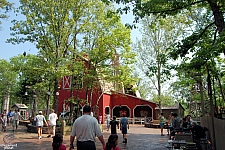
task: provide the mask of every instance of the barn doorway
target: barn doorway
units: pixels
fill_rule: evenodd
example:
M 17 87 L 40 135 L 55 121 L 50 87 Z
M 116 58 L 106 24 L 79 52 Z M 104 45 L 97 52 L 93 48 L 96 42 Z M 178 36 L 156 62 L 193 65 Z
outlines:
M 126 117 L 130 117 L 130 109 L 126 106 L 116 106 L 115 108 L 114 106 L 113 112 L 113 116 L 116 116 L 118 118 L 122 117 L 124 113 L 126 116 Z
M 140 105 L 141 106 L 136 106 L 134 109 L 134 117 L 143 117 L 141 118 L 145 117 L 149 117 L 148 118 L 152 117 L 152 108 L 150 106 L 146 106 Z

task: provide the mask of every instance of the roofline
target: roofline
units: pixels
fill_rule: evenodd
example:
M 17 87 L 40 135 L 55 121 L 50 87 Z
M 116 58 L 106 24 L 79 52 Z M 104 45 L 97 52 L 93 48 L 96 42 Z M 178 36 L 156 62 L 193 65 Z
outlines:
M 160 109 L 178 109 L 180 106 L 182 109 L 186 109 L 181 105 L 181 103 L 177 102 L 177 103 L 174 104 L 176 105 L 173 106 L 163 107 Z M 154 108 L 157 109 L 159 109 L 159 107 Z M 177 104 L 178 103 L 178 104 L 178 108 L 177 105 Z
M 119 92 L 118 91 L 110 90 L 110 91 L 114 93 L 118 93 L 123 95 L 131 97 L 142 100 L 144 101 L 153 103 L 157 105 L 157 103 L 147 100 L 141 98 L 131 95 Z

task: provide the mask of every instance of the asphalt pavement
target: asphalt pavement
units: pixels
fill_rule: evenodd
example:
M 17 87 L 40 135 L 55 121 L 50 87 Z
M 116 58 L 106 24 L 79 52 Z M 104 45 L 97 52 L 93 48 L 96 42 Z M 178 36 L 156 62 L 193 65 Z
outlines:
M 144 125 L 130 125 L 130 129 L 128 129 L 128 143 L 125 145 L 122 141 L 122 135 L 119 129 L 117 132 L 119 136 L 119 143 L 118 145 L 121 150 L 166 150 L 165 145 L 166 145 L 168 140 L 168 136 L 166 134 L 166 130 L 164 130 L 165 136 L 161 136 L 160 131 L 160 129 L 148 128 L 144 127 Z M 7 127 L 7 131 L 5 132 L 0 131 L 0 149 L 4 149 L 25 150 L 52 150 L 52 138 L 47 138 L 47 134 L 43 134 L 42 139 L 38 140 L 37 134 L 35 133 L 30 133 L 26 131 L 26 127 L 24 126 L 19 126 L 18 130 L 13 132 L 11 127 Z M 106 130 L 106 126 L 104 124 L 103 135 L 106 143 L 110 134 L 110 133 L 111 132 Z M 63 137 L 65 138 L 64 139 L 63 144 L 65 144 L 68 150 L 70 145 L 69 140 L 70 136 L 68 135 Z M 102 150 L 102 147 L 100 142 L 96 137 L 96 144 L 97 150 Z M 73 144 L 76 145 L 76 143 Z M 76 150 L 76 146 L 75 149 Z

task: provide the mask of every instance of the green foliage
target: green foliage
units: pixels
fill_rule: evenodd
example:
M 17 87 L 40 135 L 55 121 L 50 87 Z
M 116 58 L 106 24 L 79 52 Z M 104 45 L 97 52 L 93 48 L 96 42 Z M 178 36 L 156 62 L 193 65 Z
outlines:
M 1 97 L 1 101 L 2 101 L 4 97 L 9 97 L 7 96 L 14 98 L 14 93 L 16 90 L 17 89 L 16 84 L 16 75 L 17 75 L 15 71 L 12 70 L 12 64 L 11 64 L 7 61 L 3 59 L 0 59 L 0 94 L 2 98 Z M 11 101 L 11 103 L 9 104 L 11 104 L 15 101 Z
M 7 12 L 11 10 L 13 5 L 13 3 L 11 3 L 6 0 L 0 0 L 0 13 L 1 11 L 0 15 L 0 19 L 5 19 L 6 19 L 10 16 L 7 16 Z M 0 21 L 0 26 L 2 24 L 1 20 Z
M 157 17 L 153 16 L 143 18 L 141 22 L 143 24 L 142 33 L 142 39 L 137 41 L 136 45 L 134 47 L 134 51 L 138 54 L 137 59 L 138 59 L 137 66 L 137 70 L 139 73 L 139 70 L 145 74 L 145 78 L 142 77 L 143 82 L 140 82 L 142 85 L 146 83 L 147 80 L 149 85 L 145 85 L 148 90 L 148 93 L 154 93 L 154 89 L 160 96 L 163 92 L 164 88 L 160 89 L 171 79 L 173 75 L 172 71 L 175 67 L 171 61 L 168 56 L 168 48 L 172 45 L 174 41 L 177 41 L 179 37 L 183 32 L 182 28 L 184 28 L 187 24 L 180 23 L 184 19 L 183 17 L 179 18 L 179 16 L 175 17 L 171 17 L 165 18 L 158 16 Z
M 154 102 L 157 103 L 161 102 L 162 107 L 169 106 L 173 106 L 175 103 L 173 97 L 171 96 L 167 93 L 168 94 L 158 96 L 157 94 L 153 94 L 153 98 L 149 100 Z
M 82 79 L 84 82 L 87 89 L 91 91 L 93 86 L 100 83 L 96 82 L 98 78 L 109 81 L 128 82 L 129 73 L 131 72 L 130 66 L 134 61 L 134 55 L 130 50 L 130 46 L 131 42 L 130 37 L 130 30 L 126 28 L 121 24 L 119 16 L 115 13 L 112 13 L 114 9 L 110 6 L 107 6 L 99 0 L 78 1 L 69 0 L 65 2 L 64 0 L 55 1 L 51 0 L 35 0 L 31 1 L 27 0 L 20 0 L 21 5 L 16 11 L 26 16 L 26 20 L 13 20 L 12 23 L 15 24 L 11 28 L 11 33 L 12 37 L 6 41 L 13 44 L 17 44 L 26 42 L 30 42 L 35 44 L 39 51 L 37 59 L 35 58 L 31 61 L 26 59 L 23 68 L 23 72 L 19 75 L 27 80 L 24 84 L 28 84 L 33 86 L 31 87 L 39 92 L 39 99 L 44 99 L 44 94 L 47 92 L 56 93 L 58 90 L 58 85 L 59 81 L 63 76 L 70 75 L 75 77 L 81 73 L 83 75 Z M 113 62 L 117 59 L 115 55 L 118 55 L 121 66 L 117 65 L 112 67 Z M 57 108 L 57 97 L 53 93 L 54 99 L 53 103 Z M 84 62 L 88 60 L 89 67 L 85 68 Z M 116 77 L 111 77 L 113 72 L 119 72 Z M 23 63 L 22 62 L 18 62 L 17 70 Z

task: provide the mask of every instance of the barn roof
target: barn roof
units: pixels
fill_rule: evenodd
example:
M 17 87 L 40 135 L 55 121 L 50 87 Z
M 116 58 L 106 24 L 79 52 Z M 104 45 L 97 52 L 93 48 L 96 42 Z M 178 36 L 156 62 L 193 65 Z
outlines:
M 27 109 L 28 107 L 24 104 L 15 103 L 11 108 L 16 107 L 20 109 Z
M 155 102 L 151 101 L 138 97 L 124 93 L 112 90 L 111 91 L 112 93 L 116 93 L 127 96 L 131 97 L 144 101 L 156 104 Z
M 178 101 L 177 104 L 176 102 L 174 106 L 169 106 L 163 107 L 160 109 L 179 109 L 180 106 L 183 110 L 184 108 Z M 159 109 L 159 107 L 156 107 L 156 109 Z

